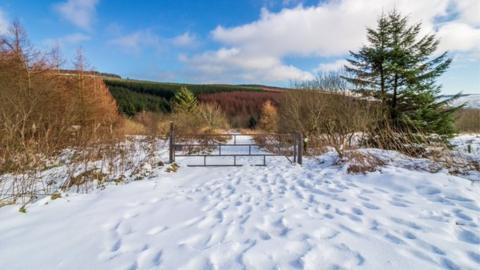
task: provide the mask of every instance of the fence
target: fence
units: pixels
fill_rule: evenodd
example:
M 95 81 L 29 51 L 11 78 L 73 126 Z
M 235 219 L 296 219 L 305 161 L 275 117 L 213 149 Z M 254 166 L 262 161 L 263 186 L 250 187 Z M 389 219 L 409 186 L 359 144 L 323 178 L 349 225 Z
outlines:
M 203 167 L 212 166 L 243 166 L 239 162 L 239 158 L 244 157 L 260 157 L 264 161 L 260 164 L 254 164 L 257 166 L 267 166 L 267 157 L 274 157 L 283 156 L 291 163 L 302 164 L 303 158 L 303 138 L 301 134 L 290 133 L 284 134 L 275 133 L 263 134 L 176 134 L 173 122 L 170 127 L 169 143 L 169 159 L 170 163 L 175 162 L 175 157 L 192 157 L 203 158 L 203 163 L 187 166 L 199 166 Z M 206 159 L 211 157 L 228 157 L 232 158 L 232 163 L 222 164 L 208 164 Z M 233 151 L 233 149 L 244 149 L 241 152 Z

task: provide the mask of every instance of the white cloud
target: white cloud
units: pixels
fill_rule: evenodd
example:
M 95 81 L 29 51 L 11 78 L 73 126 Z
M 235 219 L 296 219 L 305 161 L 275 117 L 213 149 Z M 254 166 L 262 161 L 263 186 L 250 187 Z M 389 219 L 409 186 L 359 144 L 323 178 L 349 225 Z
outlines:
M 448 6 L 448 0 L 417 1 L 413 0 L 396 1 L 392 0 L 372 0 L 368 1 L 348 0 L 341 1 L 329 1 L 314 7 L 306 7 L 300 6 L 290 9 L 284 9 L 276 14 L 263 9 L 260 19 L 252 23 L 230 28 L 219 26 L 212 33 L 214 39 L 224 44 L 235 46 L 241 46 L 253 51 L 267 51 L 278 56 L 291 55 L 317 55 L 321 56 L 342 55 L 352 49 L 359 47 L 365 40 L 365 27 L 374 26 L 378 16 L 384 11 L 392 10 L 395 6 L 404 14 L 409 14 L 414 21 L 423 21 L 427 30 L 433 28 L 431 23 L 436 16 L 444 14 Z
M 367 1 L 351 0 L 330 0 L 325 2 L 320 2 L 317 6 L 307 7 L 300 5 L 293 8 L 285 8 L 276 13 L 263 9 L 259 19 L 250 23 L 233 27 L 217 26 L 212 32 L 212 38 L 220 44 L 221 49 L 202 53 L 185 59 L 191 69 L 195 69 L 205 77 L 217 78 L 224 71 L 225 76 L 244 78 L 252 78 L 252 80 L 284 81 L 304 77 L 310 77 L 312 73 L 284 63 L 284 59 L 288 57 L 343 57 L 351 50 L 356 50 L 366 42 L 366 27 L 375 26 L 378 16 L 395 8 L 410 18 L 411 22 L 422 22 L 424 33 L 437 32 L 442 37 L 441 48 L 447 48 L 456 51 L 468 51 L 480 47 L 480 42 L 477 37 L 479 29 L 478 24 L 478 0 L 431 0 L 427 1 L 409 0 L 371 0 Z M 319 65 L 318 69 L 332 69 L 337 63 Z M 438 25 L 438 18 L 446 18 L 442 25 Z
M 55 9 L 61 16 L 61 17 L 70 22 L 76 26 L 85 29 L 89 29 L 95 16 L 96 6 L 100 0 L 68 0 L 66 1 L 55 5 Z
M 134 32 L 112 39 L 109 43 L 127 51 L 131 51 L 136 52 L 140 51 L 143 48 L 149 48 L 160 49 L 162 44 L 161 39 L 158 35 L 149 30 L 141 30 Z
M 270 82 L 288 80 L 301 80 L 312 79 L 313 75 L 309 72 L 303 71 L 293 66 L 282 64 L 279 59 L 271 56 L 250 55 L 236 48 L 223 48 L 216 51 L 209 51 L 189 58 L 183 55 L 179 59 L 187 63 L 191 67 L 195 67 L 191 70 L 198 79 L 208 82 L 220 82 L 225 80 L 238 81 L 259 81 Z
M 348 64 L 348 63 L 349 62 L 344 59 L 340 59 L 333 62 L 323 63 L 318 65 L 317 68 L 314 69 L 314 71 L 319 72 L 327 72 L 338 71 L 344 68 L 344 66 Z
M 82 33 L 74 33 L 62 37 L 56 38 L 51 38 L 44 40 L 44 44 L 48 46 L 53 46 L 57 45 L 61 46 L 76 45 L 83 42 L 90 40 L 91 38 L 90 36 Z
M 444 25 L 438 30 L 438 36 L 441 40 L 440 47 L 441 51 L 445 50 L 465 52 L 480 52 L 480 28 L 476 28 L 469 25 L 465 23 L 456 22 L 452 22 Z
M 9 23 L 9 22 L 5 13 L 0 9 L 0 35 L 4 35 L 8 33 Z
M 458 0 L 454 1 L 459 13 L 459 20 L 466 23 L 471 24 L 475 26 L 480 26 L 480 1 L 476 0 Z
M 145 49 L 155 49 L 159 51 L 172 46 L 179 47 L 190 48 L 195 47 L 197 43 L 197 39 L 195 35 L 189 32 L 184 32 L 184 33 L 171 38 L 167 38 L 159 35 L 150 29 L 143 29 L 128 33 L 123 35 L 119 33 L 120 29 L 118 26 L 115 35 L 115 37 L 109 41 L 109 44 L 118 47 L 127 52 L 133 52 L 137 53 Z
M 190 33 L 190 32 L 186 32 L 182 34 L 177 36 L 172 39 L 172 43 L 177 46 L 186 47 L 195 45 L 196 41 L 196 36 Z

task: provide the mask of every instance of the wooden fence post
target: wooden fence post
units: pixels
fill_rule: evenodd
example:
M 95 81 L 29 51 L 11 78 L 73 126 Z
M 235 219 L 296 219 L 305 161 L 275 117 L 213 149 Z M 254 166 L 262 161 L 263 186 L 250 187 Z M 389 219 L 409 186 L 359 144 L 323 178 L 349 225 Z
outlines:
M 169 163 L 174 163 L 175 161 L 175 139 L 174 125 L 172 121 L 170 124 L 169 145 Z
M 304 134 L 300 133 L 298 135 L 298 152 L 297 163 L 301 165 L 302 165 L 303 161 L 303 148 L 304 140 L 303 135 Z

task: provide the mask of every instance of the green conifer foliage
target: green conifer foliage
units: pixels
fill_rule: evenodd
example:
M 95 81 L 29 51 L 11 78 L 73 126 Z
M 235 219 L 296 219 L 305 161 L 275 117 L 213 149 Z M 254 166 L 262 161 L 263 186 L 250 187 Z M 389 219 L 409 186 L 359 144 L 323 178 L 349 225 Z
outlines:
M 345 79 L 356 86 L 359 91 L 368 92 L 379 98 L 387 110 L 392 126 L 399 130 L 412 130 L 427 133 L 434 133 L 448 137 L 455 133 L 453 113 L 461 107 L 452 108 L 448 106 L 449 102 L 459 96 L 457 95 L 449 99 L 443 98 L 440 94 L 440 87 L 435 80 L 446 71 L 453 60 L 447 57 L 447 51 L 440 54 L 435 53 L 439 43 L 434 35 L 421 35 L 421 23 L 409 24 L 408 19 L 395 10 L 386 15 L 381 16 L 375 29 L 367 28 L 367 36 L 368 44 L 364 46 L 357 52 L 350 52 L 349 64 L 345 67 L 351 76 L 346 76 Z
M 189 90 L 185 87 L 181 87 L 180 89 L 175 95 L 173 99 L 173 109 L 178 112 L 193 112 L 197 107 L 197 100 L 194 94 Z

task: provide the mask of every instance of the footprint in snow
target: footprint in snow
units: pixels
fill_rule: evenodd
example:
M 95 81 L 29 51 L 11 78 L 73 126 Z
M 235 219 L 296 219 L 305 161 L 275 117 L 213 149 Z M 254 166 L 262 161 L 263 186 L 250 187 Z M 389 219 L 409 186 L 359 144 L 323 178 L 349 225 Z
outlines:
M 388 232 L 385 236 L 386 239 L 395 244 L 405 244 L 405 242 L 399 238 L 389 233 Z
M 336 237 L 336 236 L 340 234 L 340 232 L 336 230 L 326 227 L 322 227 L 322 228 L 315 230 L 312 235 L 316 238 L 325 239 L 332 239 Z
M 476 252 L 471 251 L 467 253 L 468 257 L 473 261 L 480 265 L 480 253 L 476 253 Z
M 462 229 L 458 234 L 458 239 L 465 242 L 470 244 L 479 245 L 480 243 L 480 237 L 476 234 L 473 232 L 468 230 Z
M 399 201 L 390 201 L 390 204 L 393 206 L 405 208 L 409 206 L 408 205 Z
M 410 239 L 412 240 L 417 238 L 414 234 L 408 231 L 405 231 L 403 234 L 405 238 Z
M 120 235 L 124 235 L 131 234 L 133 232 L 131 226 L 128 224 L 123 222 L 123 223 L 120 224 L 116 230 Z
M 187 262 L 186 264 L 179 268 L 179 270 L 188 270 L 207 269 L 214 269 L 214 267 L 212 263 L 209 258 L 202 257 L 196 256 L 198 257 L 194 257 Z
M 178 246 L 185 247 L 195 250 L 200 250 L 204 249 L 208 247 L 208 243 L 211 241 L 212 235 L 213 234 L 206 233 L 202 234 L 197 234 L 179 242 L 178 241 Z
M 381 208 L 373 204 L 365 202 L 363 202 L 362 205 L 367 208 L 373 210 L 378 210 Z
M 154 227 L 148 230 L 147 233 L 149 235 L 155 235 L 168 229 L 168 227 L 164 226 L 157 226 L 155 227 Z
M 149 269 L 157 267 L 161 264 L 162 251 L 158 251 L 151 249 L 147 247 L 148 248 L 142 251 L 141 251 L 137 258 L 136 265 L 137 263 L 138 268 L 143 269 Z
M 461 268 L 453 262 L 450 260 L 446 258 L 443 258 L 442 261 L 443 266 L 447 269 L 450 270 L 460 270 L 463 268 Z
M 130 211 L 126 212 L 123 216 L 124 219 L 129 219 L 137 217 L 140 214 L 136 211 Z
M 355 214 L 360 216 L 363 215 L 363 211 L 361 209 L 357 208 L 352 208 L 352 212 Z
M 456 209 L 453 211 L 456 216 L 457 217 L 463 220 L 464 221 L 472 221 L 473 219 L 469 216 L 463 213 L 462 210 L 458 209 Z
M 422 227 L 413 222 L 405 220 L 400 218 L 392 217 L 391 220 L 398 224 L 409 227 L 409 228 L 417 230 L 422 230 Z

